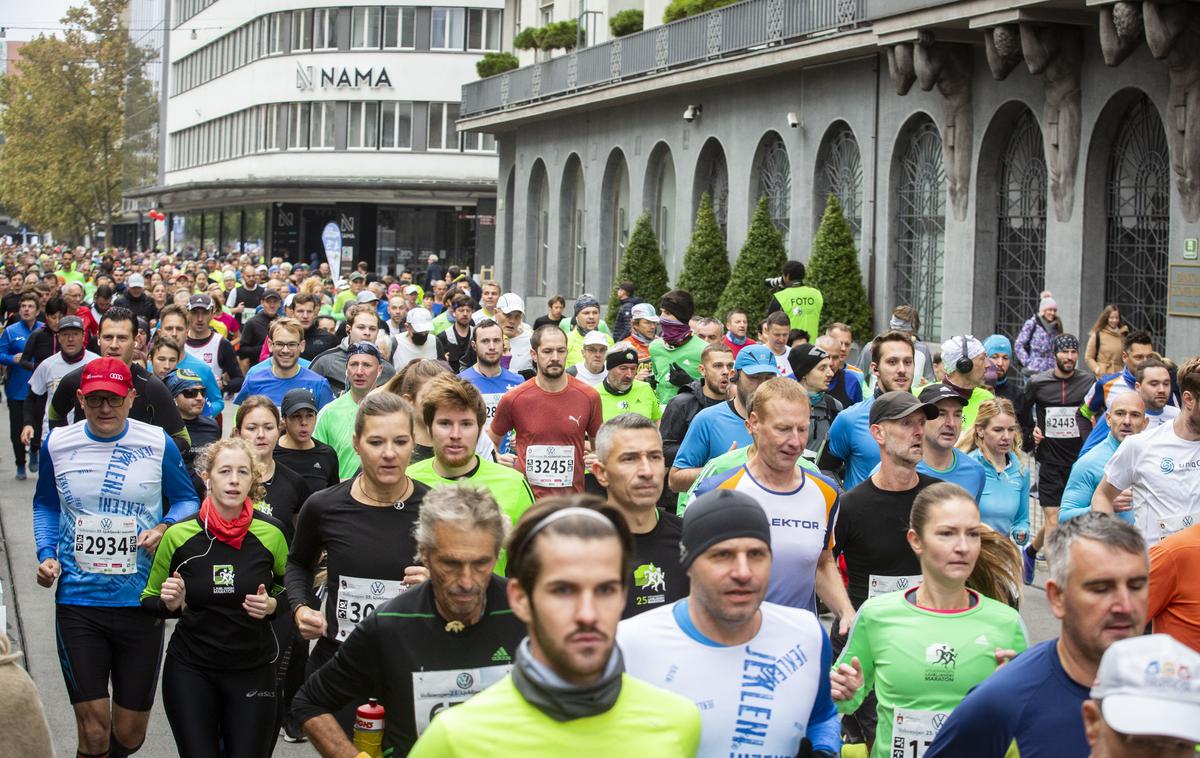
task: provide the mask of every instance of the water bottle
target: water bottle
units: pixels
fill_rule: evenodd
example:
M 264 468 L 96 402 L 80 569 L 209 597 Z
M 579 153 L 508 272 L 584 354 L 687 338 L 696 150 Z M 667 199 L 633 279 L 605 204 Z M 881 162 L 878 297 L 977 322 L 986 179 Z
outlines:
M 353 743 L 356 749 L 372 758 L 382 758 L 382 747 L 385 709 L 373 698 L 357 708 L 354 726 Z

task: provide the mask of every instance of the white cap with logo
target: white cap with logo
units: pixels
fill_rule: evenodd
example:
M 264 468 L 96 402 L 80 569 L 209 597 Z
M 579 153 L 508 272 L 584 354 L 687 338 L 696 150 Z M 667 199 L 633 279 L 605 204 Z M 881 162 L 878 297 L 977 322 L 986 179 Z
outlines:
M 652 305 L 648 303 L 641 303 L 633 306 L 631 310 L 631 321 L 646 320 L 656 323 L 660 320 Z
M 519 295 L 510 292 L 502 295 L 497 302 L 497 309 L 502 313 L 506 315 L 516 312 L 524 313 L 525 309 L 525 305 L 522 299 Z
M 1091 697 L 1101 701 L 1101 711 L 1109 727 L 1121 734 L 1163 736 L 1200 743 L 1200 654 L 1164 633 L 1125 639 L 1113 643 L 1104 654 L 1097 673 L 1097 679 L 1091 690 Z
M 609 340 L 605 334 L 597 330 L 593 330 L 585 334 L 582 341 L 582 347 L 597 346 L 609 347 Z
M 428 309 L 421 307 L 417 307 L 409 310 L 406 316 L 406 323 L 411 326 L 415 332 L 427 333 L 432 330 L 433 322 L 433 318 L 432 314 Z

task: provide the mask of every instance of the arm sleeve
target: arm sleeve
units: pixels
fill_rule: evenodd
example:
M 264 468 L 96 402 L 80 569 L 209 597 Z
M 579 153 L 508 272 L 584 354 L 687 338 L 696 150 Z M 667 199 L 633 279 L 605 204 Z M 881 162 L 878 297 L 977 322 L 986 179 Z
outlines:
M 219 343 L 218 352 L 218 364 L 224 372 L 229 375 L 228 389 L 232 392 L 240 388 L 244 378 L 235 350 L 229 340 L 223 340 Z
M 254 377 L 247 376 L 233 400 L 234 405 L 239 405 L 245 401 L 246 397 L 255 394 L 255 382 Z
M 1014 521 L 1013 532 L 1025 532 L 1027 540 L 1032 536 L 1030 532 L 1030 517 L 1029 510 L 1032 464 L 1023 469 L 1019 491 L 1018 507 Z
M 1176 566 L 1169 551 L 1160 543 L 1149 550 L 1150 568 L 1149 599 L 1147 613 L 1147 619 L 1153 622 L 1166 608 L 1175 595 L 1178 580 Z
M 7 366 L 14 366 L 16 363 L 13 358 L 15 353 L 12 349 L 9 329 L 5 328 L 0 334 L 0 364 Z
M 863 677 L 863 684 L 851 700 L 841 701 L 836 705 L 841 714 L 853 713 L 860 707 L 866 697 L 874 689 L 874 663 L 871 651 L 870 634 L 867 627 L 866 615 L 861 609 L 852 624 L 847 642 L 835 665 L 848 664 L 856 656 L 859 660 Z
M 31 389 L 28 393 L 24 402 L 23 409 L 23 420 L 25 425 L 34 427 L 35 431 L 40 429 L 45 413 L 47 398 L 46 394 L 39 394 Z
M 817 694 L 807 724 L 806 736 L 812 744 L 814 750 L 824 750 L 836 755 L 840 755 L 842 745 L 840 737 L 840 722 L 836 706 L 831 696 L 830 680 L 827 675 L 819 678 Z M 823 627 L 821 627 L 822 642 L 821 655 L 821 671 L 830 671 L 832 664 L 832 649 L 830 640 Z
M 39 462 L 39 471 L 33 504 L 33 525 L 39 563 L 46 558 L 56 558 L 60 531 L 61 507 L 59 496 L 55 484 L 55 473 L 52 459 L 48 449 L 48 438 L 42 444 Z
M 285 582 L 289 603 L 293 610 L 309 603 L 313 573 L 321 548 L 319 531 L 320 525 L 320 516 L 310 497 L 301 508 L 298 518 L 296 529 L 288 556 L 285 572 Z
M 162 491 L 171 509 L 163 516 L 163 521 L 170 524 L 176 523 L 199 511 L 199 499 L 182 459 L 181 453 L 169 437 L 166 441 L 162 463 Z
M 301 724 L 320 715 L 335 713 L 352 700 L 357 702 L 371 695 L 386 690 L 387 684 L 380 678 L 383 655 L 378 645 L 381 635 L 378 616 L 373 614 L 357 626 L 353 633 L 339 646 L 332 659 L 306 679 L 295 696 L 292 707 L 296 721 Z
M 1099 482 L 1095 476 L 1095 472 L 1085 465 L 1087 461 L 1081 460 L 1072 466 L 1069 477 L 1064 489 L 1060 504 L 1059 519 L 1060 524 L 1087 513 L 1091 511 L 1091 501 Z
M 171 575 L 171 566 L 175 553 L 179 546 L 177 539 L 178 529 L 168 528 L 158 548 L 155 553 L 147 584 L 142 593 L 140 602 L 143 609 L 152 615 L 163 618 L 178 617 L 182 615 L 182 608 L 172 611 L 167 608 L 160 597 L 162 583 Z
M 596 439 L 599 429 L 603 422 L 603 407 L 598 393 L 593 391 L 589 393 L 590 414 L 590 418 L 587 430 L 588 438 L 594 449 Z
M 1085 418 L 1092 420 L 1104 414 L 1106 407 L 1106 399 L 1103 384 L 1103 378 L 1097 378 L 1095 385 L 1090 389 L 1081 406 L 1080 411 Z

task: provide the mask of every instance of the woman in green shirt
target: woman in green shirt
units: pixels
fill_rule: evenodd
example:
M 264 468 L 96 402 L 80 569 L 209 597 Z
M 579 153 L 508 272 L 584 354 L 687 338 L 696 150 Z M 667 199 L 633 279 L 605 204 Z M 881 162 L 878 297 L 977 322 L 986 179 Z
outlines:
M 861 606 L 846 645 L 831 674 L 832 694 L 842 714 L 854 712 L 873 688 L 877 697 L 878 728 L 870 756 L 886 758 L 901 754 L 906 758 L 921 758 L 949 713 L 973 687 L 1029 645 L 1019 614 L 1009 604 L 1020 588 L 1020 561 L 1008 539 L 982 524 L 978 507 L 968 493 L 956 484 L 940 483 L 924 489 L 913 502 L 907 539 L 922 565 L 921 582 L 914 587 L 876 596 Z M 862 685 L 855 688 L 860 670 Z

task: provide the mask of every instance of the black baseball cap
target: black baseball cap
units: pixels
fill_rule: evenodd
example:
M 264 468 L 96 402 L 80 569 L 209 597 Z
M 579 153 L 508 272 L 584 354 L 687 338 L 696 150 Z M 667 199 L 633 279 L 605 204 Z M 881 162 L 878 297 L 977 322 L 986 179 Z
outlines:
M 272 299 L 281 300 L 282 298 L 278 291 L 274 289 L 267 288 L 261 296 L 261 300 Z
M 281 405 L 281 413 L 286 418 L 301 410 L 310 410 L 315 413 L 318 409 L 315 402 L 315 399 L 311 390 L 303 388 L 297 388 L 288 391 L 284 396 Z
M 188 311 L 199 309 L 210 310 L 213 308 L 213 302 L 211 297 L 205 294 L 198 294 L 190 296 L 188 303 Z
M 85 328 L 83 321 L 80 317 L 72 315 L 61 317 L 59 324 L 59 331 L 66 329 L 73 329 L 84 330 Z
M 875 399 L 869 413 L 869 424 L 875 424 L 885 421 L 899 420 L 919 411 L 923 412 L 928 420 L 936 419 L 940 413 L 935 404 L 926 403 L 914 396 L 908 391 L 897 390 L 884 393 Z
M 940 382 L 928 385 L 920 392 L 919 398 L 920 402 L 928 404 L 934 405 L 943 400 L 953 400 L 958 402 L 965 407 L 968 403 L 968 398 L 964 397 L 953 389 Z

